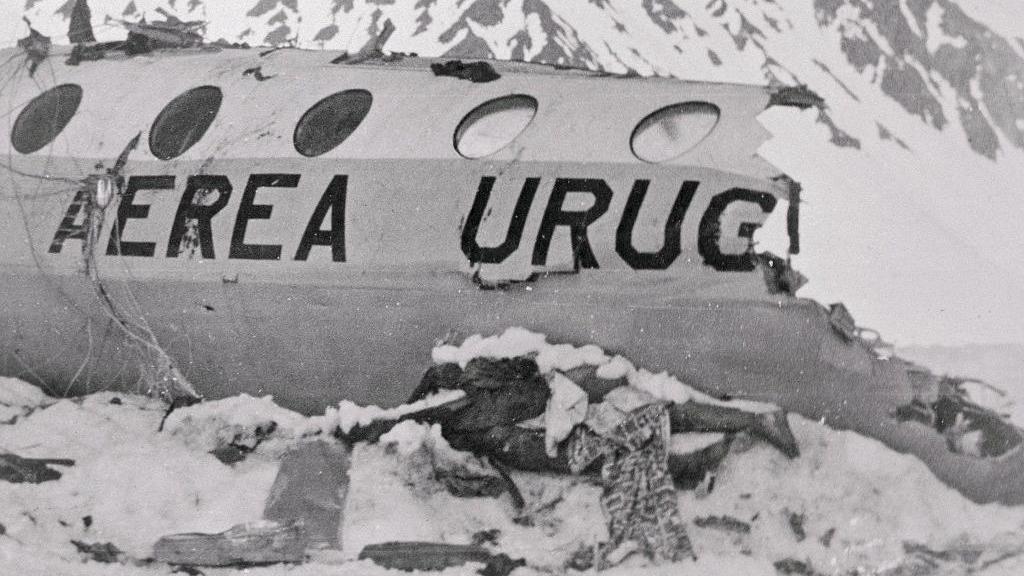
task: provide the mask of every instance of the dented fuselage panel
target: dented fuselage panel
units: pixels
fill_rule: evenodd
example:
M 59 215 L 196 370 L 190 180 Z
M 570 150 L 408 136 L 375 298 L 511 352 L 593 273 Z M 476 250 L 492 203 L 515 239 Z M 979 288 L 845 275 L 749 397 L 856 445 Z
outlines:
M 125 352 L 130 345 L 97 295 L 96 278 L 129 321 L 143 323 L 198 390 L 205 395 L 271 394 L 283 405 L 313 413 L 344 398 L 363 403 L 394 404 L 405 399 L 430 361 L 431 345 L 440 338 L 524 327 L 548 334 L 552 341 L 593 343 L 712 392 L 770 401 L 813 418 L 855 429 L 922 457 L 942 477 L 975 498 L 1024 501 L 1021 482 L 990 483 L 1011 473 L 1006 467 L 948 452 L 941 437 L 894 423 L 888 412 L 912 398 L 906 374 L 899 366 L 878 360 L 868 347 L 840 341 L 821 305 L 767 288 L 752 247 L 753 235 L 794 187 L 755 153 L 768 136 L 756 119 L 772 99 L 769 88 L 608 76 L 501 62 L 481 82 L 433 72 L 427 58 L 331 64 L 338 54 L 301 51 L 212 50 L 205 47 L 65 65 L 61 54 L 52 54 L 31 80 L 14 58 L 1 69 L 11 134 L 26 105 L 52 86 L 79 85 L 82 101 L 53 141 L 32 152 L 0 135 L 0 287 L 4 296 L 0 370 L 60 391 L 135 386 L 139 372 Z M 653 112 L 693 102 L 719 111 L 708 133 L 688 150 L 659 163 L 635 155 L 633 134 Z M 537 104 L 522 131 L 492 153 L 471 159 L 458 149 L 463 123 L 482 105 L 518 95 Z M 195 143 L 182 152 L 160 140 L 154 122 L 175 98 L 200 87 L 216 87 L 221 101 Z M 297 145 L 304 117 L 325 97 L 352 90 L 366 116 L 336 120 L 352 134 L 330 149 Z M 97 203 L 95 183 L 139 133 L 140 142 L 114 176 L 118 191 L 108 204 Z M 196 124 L 169 129 L 172 138 L 189 139 Z

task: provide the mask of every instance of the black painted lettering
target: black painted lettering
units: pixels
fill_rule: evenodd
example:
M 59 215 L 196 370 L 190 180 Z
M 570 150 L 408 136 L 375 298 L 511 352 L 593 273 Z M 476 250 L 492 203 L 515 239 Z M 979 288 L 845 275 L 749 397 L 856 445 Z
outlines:
M 482 178 L 461 236 L 461 249 L 471 263 L 501 263 L 519 247 L 529 211 L 540 182 L 540 178 L 527 178 L 516 202 L 505 238 L 500 245 L 493 247 L 481 247 L 476 239 L 496 178 L 488 176 Z
M 82 215 L 82 223 L 78 222 L 79 216 L 83 214 L 83 209 L 90 205 L 92 193 L 88 188 L 82 188 L 77 191 L 51 242 L 48 252 L 56 254 L 61 252 L 64 242 L 70 239 L 85 241 L 88 231 L 87 215 Z
M 294 259 L 300 261 L 306 261 L 313 246 L 330 246 L 332 251 L 332 262 L 342 262 L 346 261 L 345 240 L 345 209 L 347 190 L 347 175 L 335 175 L 314 210 L 301 239 Z M 331 214 L 331 228 L 324 230 L 322 226 L 329 210 Z
M 634 184 L 627 201 L 616 235 L 616 252 L 634 269 L 664 270 L 668 268 L 681 253 L 681 238 L 680 233 L 684 217 L 699 185 L 697 181 L 685 181 L 679 191 L 666 221 L 662 248 L 656 252 L 638 252 L 633 245 L 632 238 L 635 225 L 649 186 L 650 180 L 637 180 Z
M 532 256 L 532 265 L 541 266 L 546 264 L 548 252 L 554 231 L 559 226 L 569 227 L 575 268 L 600 268 L 590 246 L 586 228 L 607 212 L 612 196 L 612 189 L 601 179 L 576 179 L 560 178 L 555 181 L 548 205 L 543 216 Z M 585 211 L 567 211 L 562 208 L 565 198 L 569 193 L 588 193 L 594 196 L 595 203 Z
M 758 204 L 765 213 L 770 213 L 775 207 L 776 199 L 772 194 L 738 188 L 734 188 L 713 196 L 699 224 L 698 239 L 698 251 L 706 264 L 720 271 L 751 271 L 755 269 L 755 260 L 752 249 L 740 254 L 722 254 L 719 242 L 722 235 L 720 218 L 728 206 L 735 202 L 749 202 Z M 737 231 L 737 236 L 752 240 L 753 234 L 761 224 L 757 222 L 742 222 Z
M 197 242 L 203 259 L 213 259 L 215 255 L 212 236 L 211 220 L 228 202 L 232 189 L 229 179 L 222 175 L 197 175 L 189 177 L 172 225 L 166 256 L 171 258 L 195 247 Z
M 297 187 L 300 176 L 296 174 L 252 174 L 249 179 L 243 194 L 234 225 L 228 258 L 239 259 L 272 260 L 279 260 L 282 249 L 280 245 L 246 244 L 245 239 L 246 228 L 249 220 L 258 219 L 269 219 L 272 212 L 272 205 L 254 204 L 255 194 L 258 189 L 267 187 L 290 188 Z
M 157 176 L 133 176 L 129 178 L 125 190 L 120 196 L 115 226 L 112 228 L 106 251 L 106 255 L 118 255 L 148 257 L 154 256 L 156 243 L 152 242 L 126 241 L 122 240 L 128 219 L 143 219 L 148 217 L 150 205 L 139 205 L 133 203 L 136 192 L 140 190 L 174 190 L 175 178 L 172 174 Z

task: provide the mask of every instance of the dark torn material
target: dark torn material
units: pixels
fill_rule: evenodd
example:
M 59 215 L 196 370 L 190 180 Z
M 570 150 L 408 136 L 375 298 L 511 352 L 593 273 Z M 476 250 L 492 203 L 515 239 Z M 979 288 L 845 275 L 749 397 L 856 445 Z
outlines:
M 778 573 L 789 576 L 817 576 L 818 574 L 808 562 L 797 560 L 793 558 L 787 558 L 772 563 Z
M 485 576 L 505 576 L 518 567 L 527 565 L 524 559 L 513 559 L 504 553 L 494 554 L 479 545 L 461 545 L 411 541 L 409 542 L 389 542 L 369 545 L 363 548 L 358 557 L 361 560 L 368 559 L 378 565 L 386 568 L 407 571 L 437 571 L 470 563 L 481 563 L 486 566 L 478 572 Z
M 748 523 L 728 515 L 721 516 L 712 516 L 698 517 L 693 520 L 694 524 L 700 528 L 713 529 L 742 534 L 749 534 L 752 526 Z
M 162 21 L 131 23 L 124 23 L 129 32 L 123 50 L 130 55 L 146 53 L 157 49 L 198 47 L 203 44 L 203 37 L 198 31 L 206 25 L 204 21 L 182 21 L 161 8 L 157 8 L 158 12 L 166 18 Z
M 820 109 L 824 109 L 825 105 L 824 99 L 805 85 L 797 86 L 785 86 L 777 88 L 771 93 L 769 98 L 768 107 L 775 106 L 787 106 L 805 109 L 813 107 Z
M 53 465 L 66 466 L 73 466 L 76 462 L 70 459 L 48 458 L 24 458 L 12 453 L 0 453 L 0 480 L 12 483 L 38 483 L 60 479 L 63 474 L 59 471 L 49 467 Z
M 437 76 L 448 76 L 477 83 L 484 83 L 496 80 L 501 77 L 489 63 L 481 61 L 476 62 L 464 63 L 459 60 L 452 60 L 442 63 L 432 63 L 430 66 L 432 72 Z
M 806 539 L 807 534 L 804 525 L 806 517 L 804 513 L 788 512 L 788 524 L 798 543 Z
M 771 294 L 778 294 L 783 293 L 795 296 L 798 290 L 809 282 L 805 276 L 791 266 L 787 261 L 769 252 L 757 253 L 755 259 L 756 264 L 762 270 L 767 290 Z
M 618 425 L 602 435 L 586 427 L 577 427 L 568 442 L 570 468 L 577 474 L 600 460 L 603 489 L 601 501 L 608 525 L 610 549 L 604 560 L 614 565 L 613 555 L 632 546 L 656 560 L 675 562 L 694 558 L 694 551 L 679 513 L 676 495 L 668 469 L 667 444 L 670 423 L 667 411 L 662 404 L 651 404 L 634 410 Z
M 857 327 L 854 319 L 843 303 L 834 303 L 829 306 L 829 322 L 834 331 L 841 336 L 847 341 L 853 341 L 857 336 Z
M 109 542 L 101 543 L 87 543 L 76 540 L 71 540 L 71 543 L 75 546 L 79 553 L 86 556 L 93 561 L 103 563 L 114 563 L 121 562 L 125 553 Z
M 24 50 L 28 63 L 29 77 L 33 76 L 39 65 L 48 57 L 52 43 L 49 37 L 42 34 L 33 28 L 30 21 L 26 18 L 23 19 L 29 27 L 29 36 L 18 40 L 17 46 Z
M 962 387 L 969 379 L 944 376 L 940 379 L 929 372 L 912 370 L 908 373 L 913 381 L 919 382 L 915 397 L 910 404 L 899 406 L 891 412 L 892 416 L 902 422 L 913 421 L 929 426 L 945 438 L 948 451 L 977 458 L 996 458 L 1020 448 L 1024 441 L 1021 430 L 994 411 L 972 402 Z
M 711 473 L 715 470 L 728 454 L 734 438 L 733 434 L 725 434 L 722 439 L 702 449 L 683 454 L 675 453 L 670 451 L 668 455 L 668 469 L 677 487 L 686 490 L 695 489 Z
M 243 71 L 242 76 L 252 76 L 258 81 L 264 81 L 275 77 L 275 75 L 270 75 L 270 76 L 262 74 L 261 66 L 257 66 L 255 67 L 249 68 Z

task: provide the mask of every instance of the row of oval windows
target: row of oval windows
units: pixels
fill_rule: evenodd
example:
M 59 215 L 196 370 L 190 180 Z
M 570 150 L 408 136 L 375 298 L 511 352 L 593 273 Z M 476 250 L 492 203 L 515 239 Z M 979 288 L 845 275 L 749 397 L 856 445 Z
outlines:
M 655 163 L 673 159 L 692 149 L 711 133 L 720 118 L 720 109 L 711 103 L 691 101 L 667 106 L 647 115 L 634 129 L 630 142 L 633 153 L 643 161 Z M 532 96 L 516 94 L 491 100 L 480 105 L 467 114 L 456 128 L 453 139 L 456 150 L 465 158 L 482 158 L 495 153 L 509 144 L 531 124 L 539 104 Z M 158 115 L 149 132 L 150 153 L 162 160 L 171 160 L 183 154 L 204 136 L 220 109 L 223 98 L 222 91 L 217 86 L 201 86 L 189 90 L 170 101 Z M 298 153 L 308 157 L 320 156 L 343 143 L 358 127 L 369 112 L 373 102 L 372 93 L 363 89 L 350 89 L 330 95 L 316 103 L 301 117 L 294 131 L 293 144 Z M 49 145 L 74 117 L 83 96 L 82 88 L 75 84 L 62 84 L 45 91 L 29 102 L 19 115 L 12 130 L 11 139 L 14 149 L 23 154 L 33 153 Z

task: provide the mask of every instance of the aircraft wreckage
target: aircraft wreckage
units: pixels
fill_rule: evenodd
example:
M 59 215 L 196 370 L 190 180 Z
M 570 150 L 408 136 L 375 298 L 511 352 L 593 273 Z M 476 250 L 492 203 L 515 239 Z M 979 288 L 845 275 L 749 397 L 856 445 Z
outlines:
M 941 479 L 975 500 L 1024 504 L 1024 459 L 1018 430 L 959 396 L 955 382 L 877 350 L 840 305 L 829 308 L 794 295 L 804 279 L 784 259 L 753 251 L 753 233 L 786 200 L 791 253 L 798 252 L 799 187 L 755 154 L 768 135 L 756 118 L 767 106 L 821 104 L 808 91 L 620 76 L 512 62 L 463 62 L 395 55 L 201 46 L 152 51 L 129 42 L 120 48 L 53 48 L 30 39 L 18 49 L 0 51 L 7 132 L 1 139 L 0 216 L 0 291 L 3 295 L 0 370 L 63 394 L 162 381 L 168 389 L 190 382 L 202 395 L 271 394 L 283 405 L 313 413 L 342 399 L 393 406 L 408 397 L 429 361 L 432 343 L 451 334 L 495 334 L 515 325 L 548 334 L 552 341 L 595 344 L 714 394 L 773 402 L 786 409 L 876 438 L 896 450 L 916 454 Z M 950 443 L 949 428 L 988 422 L 983 451 L 959 450 Z

